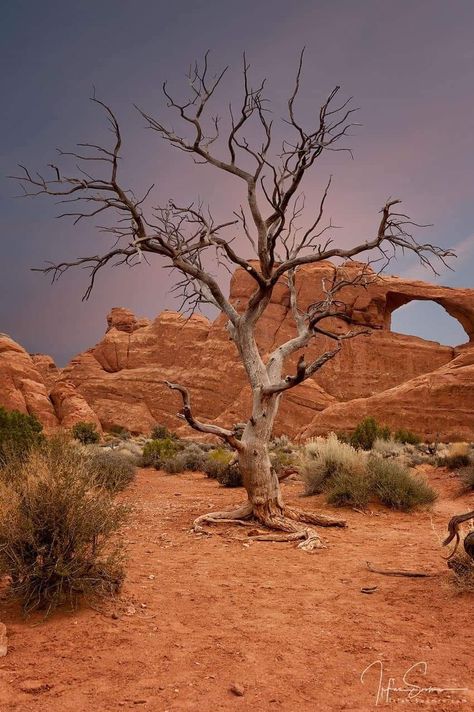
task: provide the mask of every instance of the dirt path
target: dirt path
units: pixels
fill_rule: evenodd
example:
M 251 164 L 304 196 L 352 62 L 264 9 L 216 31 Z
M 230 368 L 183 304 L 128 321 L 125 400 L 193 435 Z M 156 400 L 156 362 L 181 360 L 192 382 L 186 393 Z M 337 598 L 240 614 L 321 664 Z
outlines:
M 113 712 L 130 708 L 161 712 L 273 711 L 282 712 L 368 711 L 375 708 L 379 670 L 369 669 L 362 685 L 361 672 L 374 661 L 384 661 L 384 685 L 391 675 L 400 688 L 404 672 L 417 663 L 427 662 L 426 676 L 414 671 L 408 674 L 408 682 L 424 686 L 470 688 L 464 692 L 421 692 L 417 699 L 408 700 L 407 693 L 393 693 L 389 707 L 401 704 L 439 710 L 474 709 L 474 671 L 472 647 L 473 596 L 455 596 L 446 581 L 438 540 L 450 515 L 473 505 L 473 497 L 455 498 L 456 484 L 444 475 L 433 475 L 433 485 L 444 492 L 431 517 L 427 512 L 407 515 L 378 510 L 371 517 L 347 510 L 350 529 L 323 531 L 330 549 L 311 554 L 295 550 L 291 544 L 248 543 L 245 529 L 220 527 L 212 537 L 198 537 L 188 531 L 195 515 L 240 501 L 242 490 L 227 490 L 198 474 L 171 476 L 144 469 L 125 497 L 137 507 L 126 533 L 130 558 L 126 585 L 120 599 L 103 607 L 102 613 L 87 608 L 72 614 L 57 614 L 45 623 L 22 619 L 15 604 L 0 601 L 0 617 L 7 625 L 10 647 L 8 656 L 0 660 L 0 710 L 16 712 Z M 403 579 L 380 576 L 366 571 L 366 560 L 385 568 L 412 568 L 443 572 L 441 578 Z M 300 483 L 285 483 L 284 496 L 306 509 L 323 508 L 319 498 L 299 498 Z M 243 697 L 229 691 L 234 682 L 245 688 Z M 359 589 L 377 585 L 377 591 L 369 596 Z

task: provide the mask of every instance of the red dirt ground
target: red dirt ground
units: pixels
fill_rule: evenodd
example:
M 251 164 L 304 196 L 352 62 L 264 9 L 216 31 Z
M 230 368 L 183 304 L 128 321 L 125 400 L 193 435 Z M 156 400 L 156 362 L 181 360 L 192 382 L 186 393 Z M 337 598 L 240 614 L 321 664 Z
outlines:
M 429 691 L 408 700 L 407 692 L 392 692 L 390 704 L 379 699 L 379 707 L 420 705 L 435 710 L 474 709 L 472 595 L 454 593 L 448 582 L 439 542 L 449 517 L 474 506 L 473 497 L 456 497 L 456 480 L 440 470 L 429 477 L 442 496 L 431 513 L 402 514 L 378 510 L 368 515 L 347 510 L 348 530 L 323 530 L 329 548 L 312 554 L 296 550 L 292 544 L 246 542 L 246 530 L 224 525 L 214 527 L 212 537 L 190 534 L 190 523 L 197 514 L 239 502 L 243 491 L 226 489 L 198 474 L 171 476 L 144 469 L 124 497 L 135 505 L 135 514 L 125 533 L 129 552 L 128 578 L 121 597 L 94 610 L 86 607 L 75 613 L 57 613 L 45 622 L 36 617 L 23 620 L 15 603 L 0 600 L 0 619 L 8 626 L 9 654 L 0 661 L 0 709 L 15 712 L 110 712 L 141 709 L 156 712 L 210 712 L 231 711 L 286 712 L 365 711 L 375 709 L 379 673 L 372 668 L 361 683 L 361 673 L 369 664 L 382 660 L 384 686 L 393 675 L 395 687 L 403 687 L 402 676 L 414 663 L 427 663 L 426 675 L 408 673 L 408 682 L 425 687 L 469 688 L 461 692 Z M 367 559 L 380 567 L 422 569 L 442 574 L 437 578 L 417 579 L 385 577 L 366 571 Z M 295 481 L 283 484 L 285 498 L 305 508 L 331 511 L 317 497 L 300 499 L 301 484 Z M 230 688 L 236 683 L 243 687 L 244 696 L 237 696 Z M 371 596 L 360 592 L 365 586 L 378 586 Z

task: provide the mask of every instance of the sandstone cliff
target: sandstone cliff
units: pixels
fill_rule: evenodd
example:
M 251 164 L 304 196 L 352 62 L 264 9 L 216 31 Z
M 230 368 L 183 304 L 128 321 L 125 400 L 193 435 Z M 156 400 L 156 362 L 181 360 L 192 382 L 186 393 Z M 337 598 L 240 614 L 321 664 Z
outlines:
M 441 437 L 474 439 L 474 290 L 449 288 L 387 276 L 370 284 L 366 289 L 347 287 L 341 295 L 353 319 L 374 327 L 372 333 L 344 343 L 343 351 L 312 379 L 284 395 L 275 431 L 295 436 L 350 429 L 366 414 L 372 414 L 393 427 L 406 426 L 428 438 Z M 116 424 L 135 432 L 148 432 L 157 421 L 185 431 L 175 416 L 180 400 L 161 383 L 166 379 L 181 382 L 191 390 L 195 413 L 201 418 L 230 425 L 248 414 L 249 393 L 233 342 L 229 340 L 223 316 L 212 322 L 199 315 L 186 320 L 177 313 L 165 311 L 153 320 L 139 319 L 126 308 L 113 308 L 107 319 L 107 331 L 99 344 L 74 358 L 61 372 L 47 356 L 30 356 L 14 344 L 24 369 L 35 377 L 14 380 L 17 386 L 10 386 L 7 397 L 0 388 L 0 404 L 17 403 L 36 412 L 49 427 L 57 423 L 67 427 L 78 420 L 97 420 L 105 430 Z M 466 344 L 460 349 L 413 337 L 390 332 L 392 311 L 412 300 L 430 300 L 436 302 L 461 323 L 466 333 Z M 287 287 L 280 283 L 258 327 L 258 342 L 265 354 L 294 334 Z M 321 280 L 333 272 L 329 262 L 304 268 L 298 275 L 297 288 L 302 308 L 322 297 Z M 231 280 L 230 300 L 240 310 L 251 295 L 253 283 L 247 272 L 238 269 Z M 307 360 L 329 347 L 328 340 L 318 337 L 306 353 Z M 3 362 L 4 382 L 14 372 Z M 344 323 L 333 323 L 332 329 L 346 330 Z M 290 373 L 294 368 L 295 360 L 287 365 Z

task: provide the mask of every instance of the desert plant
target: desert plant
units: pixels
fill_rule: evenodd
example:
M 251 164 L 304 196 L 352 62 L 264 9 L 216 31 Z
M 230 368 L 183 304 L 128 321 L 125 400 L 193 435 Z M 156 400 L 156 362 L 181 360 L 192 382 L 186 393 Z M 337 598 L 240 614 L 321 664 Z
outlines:
M 394 439 L 399 442 L 403 444 L 417 445 L 421 443 L 421 438 L 416 434 L 411 431 L 406 429 L 400 428 L 394 434 Z
M 115 436 L 123 440 L 128 440 L 131 438 L 131 434 L 129 430 L 119 425 L 114 425 L 110 428 L 109 432 L 110 434 Z
M 299 458 L 299 469 L 305 484 L 305 491 L 307 495 L 317 494 L 328 489 L 330 483 L 336 476 L 343 475 L 354 476 L 361 475 L 365 472 L 366 455 L 356 450 L 351 445 L 341 442 L 335 434 L 331 433 L 327 438 L 317 438 L 305 444 Z
M 126 515 L 126 507 L 115 502 L 107 491 L 95 488 L 89 460 L 75 446 L 54 442 L 31 450 L 26 459 L 13 460 L 7 466 L 10 475 L 0 483 L 0 572 L 9 576 L 11 592 L 21 600 L 25 612 L 42 607 L 48 613 L 58 605 L 67 602 L 74 607 L 82 595 L 106 595 L 118 591 L 124 578 L 123 559 L 123 547 L 116 534 Z
M 167 438 L 155 439 L 146 443 L 143 450 L 143 456 L 142 461 L 144 467 L 153 467 L 156 469 L 162 469 L 164 462 L 168 461 L 174 458 L 180 449 L 179 443 L 174 439 L 170 437 L 165 437 Z
M 456 554 L 453 558 L 448 561 L 448 566 L 453 573 L 451 581 L 452 584 L 458 593 L 474 593 L 474 562 L 465 552 Z
M 390 436 L 390 431 L 388 427 L 379 425 L 373 417 L 369 416 L 360 421 L 355 430 L 352 434 L 350 440 L 351 445 L 356 448 L 360 448 L 364 450 L 371 450 L 376 439 L 380 439 L 387 440 Z
M 72 433 L 73 437 L 84 445 L 97 443 L 100 439 L 100 436 L 98 432 L 95 424 L 91 422 L 80 421 L 74 425 L 72 429 Z
M 202 449 L 195 443 L 186 444 L 181 451 L 177 451 L 173 456 L 164 459 L 162 463 L 162 469 L 169 473 L 178 473 L 188 471 L 198 471 L 203 469 L 206 456 Z
M 9 411 L 0 406 L 0 468 L 4 464 L 11 458 L 26 456 L 30 448 L 40 443 L 43 439 L 42 430 L 42 426 L 38 419 L 33 415 L 25 414 L 15 410 Z
M 235 487 L 242 486 L 242 477 L 237 463 L 233 462 L 235 459 L 232 451 L 222 447 L 218 447 L 208 452 L 203 464 L 203 471 L 211 478 L 216 479 L 221 484 L 227 487 Z
M 101 448 L 85 456 L 89 458 L 91 474 L 96 486 L 105 488 L 112 493 L 116 493 L 123 490 L 135 479 L 136 473 L 136 468 L 130 458 L 118 452 L 111 450 L 106 450 Z
M 391 458 L 400 457 L 403 452 L 403 447 L 401 443 L 391 438 L 384 439 L 379 437 L 377 437 L 373 444 L 372 448 L 372 452 L 381 456 L 385 458 Z
M 455 443 L 451 443 L 448 450 L 447 454 L 438 458 L 438 465 L 441 467 L 446 467 L 450 469 L 460 469 L 464 467 L 468 467 L 472 463 L 470 455 L 470 446 L 466 443 L 459 442 Z
M 166 439 L 179 440 L 178 436 L 174 432 L 170 431 L 167 427 L 163 425 L 157 424 L 153 429 L 151 433 L 151 439 L 154 440 L 168 440 Z
M 474 489 L 474 465 L 471 465 L 464 470 L 461 474 L 461 480 L 465 488 L 470 491 Z
M 342 472 L 332 477 L 328 485 L 328 489 L 326 497 L 328 503 L 338 507 L 343 506 L 350 506 L 360 508 L 366 507 L 371 497 L 370 481 L 366 473 L 350 474 L 346 472 Z
M 433 503 L 437 497 L 436 492 L 420 477 L 412 475 L 409 470 L 393 460 L 388 460 L 375 456 L 369 458 L 368 467 L 368 476 L 370 480 L 370 489 L 373 495 L 383 504 L 392 509 L 398 509 L 404 511 L 410 511 L 416 507 Z

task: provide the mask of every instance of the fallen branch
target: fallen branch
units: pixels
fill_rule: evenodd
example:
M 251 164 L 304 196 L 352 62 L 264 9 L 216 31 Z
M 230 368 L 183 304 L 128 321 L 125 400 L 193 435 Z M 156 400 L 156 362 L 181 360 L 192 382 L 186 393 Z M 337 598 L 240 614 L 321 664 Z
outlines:
M 388 570 L 375 568 L 371 563 L 367 561 L 366 563 L 369 571 L 382 575 L 399 577 L 420 578 L 434 577 L 439 576 L 439 573 L 431 573 L 414 571 L 410 571 Z

